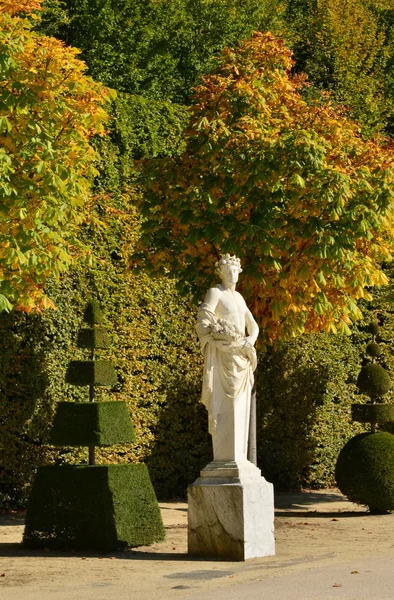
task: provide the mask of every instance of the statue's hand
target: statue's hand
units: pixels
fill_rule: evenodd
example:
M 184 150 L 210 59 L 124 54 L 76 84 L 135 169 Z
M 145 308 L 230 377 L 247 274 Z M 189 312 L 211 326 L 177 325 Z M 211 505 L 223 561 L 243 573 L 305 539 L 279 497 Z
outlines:
M 256 341 L 256 338 L 253 336 L 246 336 L 244 340 L 244 347 L 249 348 L 253 348 Z

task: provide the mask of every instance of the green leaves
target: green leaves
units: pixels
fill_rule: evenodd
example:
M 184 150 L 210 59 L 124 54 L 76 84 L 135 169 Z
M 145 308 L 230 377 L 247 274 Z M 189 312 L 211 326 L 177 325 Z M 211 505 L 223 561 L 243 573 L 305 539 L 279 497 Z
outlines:
M 0 294 L 0 312 L 4 311 L 6 312 L 10 312 L 12 309 L 13 308 L 11 303 L 8 300 L 3 294 Z
M 197 80 L 211 69 L 218 51 L 227 46 L 231 46 L 257 29 L 271 27 L 277 18 L 277 0 L 269 2 L 260 0 L 158 0 L 125 0 L 115 3 L 110 0 L 73 0 L 73 2 L 51 2 L 52 6 L 46 11 L 44 25 L 48 30 L 55 29 L 56 34 L 82 50 L 82 58 L 88 63 L 90 73 L 94 78 L 119 91 L 143 96 L 160 101 L 169 101 L 182 104 L 189 102 L 190 90 Z M 203 116 L 199 127 L 206 127 Z
M 86 250 L 76 236 L 78 224 L 88 217 L 89 210 L 86 204 L 89 192 L 88 176 L 94 173 L 92 166 L 96 156 L 88 140 L 95 133 L 104 133 L 105 114 L 102 106 L 110 96 L 105 89 L 84 75 L 85 65 L 75 58 L 76 51 L 51 38 L 32 33 L 28 19 L 13 15 L 22 8 L 11 5 L 0 13 L 0 53 L 2 57 L 3 77 L 0 92 L 0 134 L 3 142 L 0 152 L 0 276 L 9 285 L 0 304 L 0 310 L 9 310 L 12 302 L 20 310 L 30 311 L 45 308 L 49 304 L 42 289 L 49 276 L 58 278 L 78 254 L 83 254 Z M 27 12 L 33 6 L 34 0 L 23 5 Z
M 213 284 L 213 264 L 220 253 L 230 251 L 240 257 L 245 270 L 241 282 L 253 313 L 259 320 L 266 341 L 322 330 L 347 332 L 352 319 L 360 317 L 354 301 L 364 296 L 364 287 L 383 283 L 380 262 L 390 259 L 394 244 L 393 206 L 391 196 L 394 191 L 394 175 L 384 167 L 392 158 L 383 140 L 361 141 L 357 126 L 331 105 L 303 98 L 300 80 L 289 75 L 293 66 L 291 54 L 272 34 L 255 34 L 252 38 L 222 53 L 217 69 L 196 88 L 189 126 L 185 133 L 185 149 L 180 157 L 146 163 L 141 179 L 145 192 L 140 204 L 142 210 L 154 206 L 147 222 L 143 222 L 142 251 L 153 272 L 162 273 L 169 267 L 188 280 L 196 296 Z
M 305 186 L 305 181 L 300 175 L 295 173 L 290 179 L 289 182 L 301 188 L 304 188 Z

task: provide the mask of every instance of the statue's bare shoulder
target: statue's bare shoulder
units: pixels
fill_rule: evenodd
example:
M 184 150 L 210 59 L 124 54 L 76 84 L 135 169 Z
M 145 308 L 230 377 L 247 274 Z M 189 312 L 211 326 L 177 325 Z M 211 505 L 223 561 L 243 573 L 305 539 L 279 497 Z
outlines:
M 246 306 L 246 303 L 242 295 L 237 291 L 235 291 L 234 294 L 238 300 L 241 300 Z
M 204 298 L 204 303 L 208 304 L 212 309 L 213 311 L 215 308 L 219 301 L 222 294 L 222 291 L 217 287 L 213 287 L 209 289 L 208 290 Z

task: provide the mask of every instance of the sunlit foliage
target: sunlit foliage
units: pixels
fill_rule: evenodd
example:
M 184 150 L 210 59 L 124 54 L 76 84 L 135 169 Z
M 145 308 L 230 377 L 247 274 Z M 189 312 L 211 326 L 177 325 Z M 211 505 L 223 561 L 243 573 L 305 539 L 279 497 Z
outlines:
M 95 133 L 103 133 L 106 116 L 102 106 L 110 96 L 110 92 L 85 75 L 86 65 L 76 58 L 77 49 L 66 47 L 61 41 L 32 32 L 29 16 L 41 3 L 37 1 L 24 0 L 23 2 L 0 2 L 0 68 L 2 83 L 0 90 L 0 310 L 10 310 L 13 304 L 19 310 L 29 311 L 46 307 L 51 304 L 42 289 L 49 276 L 56 277 L 73 262 L 76 255 L 84 251 L 76 235 L 79 225 L 89 214 L 89 178 L 94 172 L 95 153 L 88 140 Z
M 304 79 L 291 76 L 292 56 L 282 41 L 269 34 L 256 34 L 232 50 L 224 50 L 219 67 L 196 88 L 190 126 L 186 133 L 186 150 L 180 157 L 151 163 L 144 175 L 147 190 L 140 207 L 145 217 L 142 257 L 155 273 L 177 272 L 184 287 L 190 283 L 198 295 L 212 282 L 212 263 L 223 252 L 236 253 L 243 261 L 242 285 L 253 313 L 257 316 L 266 340 L 283 339 L 305 332 L 323 331 L 347 333 L 350 322 L 361 315 L 355 300 L 370 296 L 364 288 L 387 282 L 380 268 L 381 261 L 390 259 L 392 246 L 394 177 L 391 152 L 384 145 L 384 140 L 363 142 L 357 127 L 328 103 L 306 101 L 301 94 Z

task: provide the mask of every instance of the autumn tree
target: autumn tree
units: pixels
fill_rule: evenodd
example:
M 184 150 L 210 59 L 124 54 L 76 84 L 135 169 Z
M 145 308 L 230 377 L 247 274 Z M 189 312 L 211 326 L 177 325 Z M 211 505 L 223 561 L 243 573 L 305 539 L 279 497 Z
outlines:
M 370 297 L 365 288 L 387 282 L 379 264 L 392 256 L 394 173 L 392 169 L 392 153 L 383 139 L 365 142 L 360 137 L 358 127 L 327 103 L 306 101 L 301 93 L 305 80 L 291 75 L 293 64 L 291 53 L 280 40 L 269 34 L 256 33 L 253 38 L 223 52 L 218 69 L 206 78 L 195 90 L 190 126 L 185 135 L 186 149 L 180 157 L 158 161 L 146 166 L 143 176 L 146 190 L 140 206 L 144 216 L 141 260 L 148 264 L 154 273 L 177 273 L 182 287 L 192 286 L 197 298 L 212 283 L 213 263 L 222 252 L 236 253 L 243 263 L 242 289 L 261 326 L 264 340 L 285 339 L 303 332 L 348 332 L 348 324 L 361 315 L 355 300 Z
M 1 73 L 0 104 L 0 310 L 10 310 L 13 304 L 19 310 L 30 311 L 48 306 L 50 302 L 42 290 L 49 276 L 56 278 L 84 251 L 77 237 L 78 227 L 88 214 L 89 178 L 95 173 L 93 165 L 96 156 L 89 140 L 94 133 L 103 133 L 106 116 L 102 105 L 110 98 L 110 92 L 85 75 L 85 64 L 76 58 L 78 51 L 53 38 L 37 34 L 31 30 L 31 22 L 38 18 L 36 11 L 40 8 L 41 0 L 23 0 L 15 2 L 0 1 L 0 69 Z

